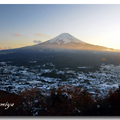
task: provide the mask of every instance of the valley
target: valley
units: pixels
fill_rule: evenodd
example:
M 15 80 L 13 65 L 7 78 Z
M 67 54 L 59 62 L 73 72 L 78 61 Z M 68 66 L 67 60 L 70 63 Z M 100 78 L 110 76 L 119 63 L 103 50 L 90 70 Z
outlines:
M 120 69 L 120 65 L 107 64 L 101 63 L 101 65 L 99 65 L 99 68 L 95 68 L 95 66 L 80 66 L 72 68 L 68 67 L 61 68 L 56 68 L 56 66 L 52 63 L 46 63 L 41 65 L 36 63 L 38 63 L 38 61 L 29 61 L 27 62 L 32 65 L 27 66 L 21 66 L 11 65 L 12 61 L 5 62 L 3 61 L 1 62 L 0 63 L 0 90 L 6 91 L 11 93 L 15 93 L 18 94 L 28 89 L 35 88 L 40 88 L 43 92 L 43 94 L 48 94 L 49 96 L 49 89 L 58 88 L 58 87 L 63 85 L 67 87 L 68 86 L 74 86 L 84 90 L 86 89 L 89 93 L 93 95 L 98 94 L 99 96 L 104 98 L 108 94 L 109 90 L 113 90 L 113 91 L 119 88 L 120 82 L 120 72 L 119 74 Z
M 120 53 L 114 50 L 110 51 L 110 49 L 103 47 L 97 46 L 97 49 L 92 49 L 96 47 L 96 46 L 88 44 L 75 38 L 68 33 L 64 33 L 46 42 L 31 46 L 20 48 L 8 50 L 0 50 L 0 89 L 1 93 L 8 94 L 8 95 L 12 94 L 16 97 L 20 97 L 21 100 L 17 100 L 20 102 L 19 106 L 14 107 L 15 115 L 19 113 L 16 109 L 21 110 L 18 108 L 23 107 L 22 110 L 27 112 L 22 114 L 35 116 L 38 115 L 47 115 L 51 114 L 56 115 L 56 112 L 52 114 L 51 108 L 56 111 L 56 108 L 58 111 L 58 115 L 68 114 L 69 115 L 73 114 L 78 115 L 88 114 L 86 110 L 90 109 L 96 110 L 94 112 L 89 114 L 98 114 L 99 116 L 99 108 L 101 103 L 109 97 L 110 91 L 113 93 L 120 89 Z M 70 103 L 72 109 L 67 113 L 65 108 L 65 112 L 61 111 L 61 106 L 65 103 L 64 99 L 68 101 L 68 104 L 71 100 L 74 101 Z M 89 105 L 82 109 L 81 99 L 89 100 L 86 102 L 85 100 L 85 104 L 89 104 L 91 99 L 92 103 L 92 107 Z M 76 104 L 77 106 L 76 99 L 80 105 L 75 108 Z M 54 105 L 55 103 L 58 105 L 58 110 Z M 75 97 L 79 97 L 81 96 L 80 100 Z M 100 115 L 104 114 L 104 112 L 101 112 Z M 48 111 L 51 113 L 43 113 Z M 69 94 L 70 90 L 73 93 Z M 33 94 L 37 95 L 35 98 Z M 108 109 L 110 105 L 105 108 Z M 87 93 L 87 99 L 85 96 Z M 22 102 L 26 100 L 26 103 Z M 6 111 L 5 114 L 9 114 Z M 81 109 L 82 113 L 79 112 Z M 59 99 L 59 103 L 56 103 L 58 101 Z M 103 100 L 102 102 L 98 100 Z M 95 109 L 93 108 L 95 104 Z M 64 90 L 68 90 L 65 92 Z M 57 96 L 57 100 L 55 99 Z M 5 101 L 5 97 L 3 100 Z M 105 111 L 105 115 L 107 114 Z M 85 45 L 87 48 L 86 50 Z M 31 96 L 29 97 L 25 96 Z M 51 102 L 48 101 L 51 100 Z M 14 114 L 14 112 L 11 113 Z

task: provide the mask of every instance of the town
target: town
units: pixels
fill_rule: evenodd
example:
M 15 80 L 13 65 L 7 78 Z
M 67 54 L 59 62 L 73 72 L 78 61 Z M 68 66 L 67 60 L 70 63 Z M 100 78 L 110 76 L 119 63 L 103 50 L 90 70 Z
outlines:
M 68 86 L 75 86 L 79 88 L 81 88 L 81 90 L 86 90 L 91 94 L 94 96 L 96 94 L 98 94 L 99 97 L 103 98 L 108 95 L 109 90 L 115 91 L 118 87 L 119 89 L 120 81 L 120 75 L 119 70 L 120 72 L 120 66 L 115 66 L 111 64 L 105 65 L 106 64 L 101 64 L 100 69 L 94 72 L 88 72 L 86 73 L 81 71 L 77 71 L 77 72 L 69 68 L 65 68 L 64 70 L 59 70 L 54 67 L 56 66 L 51 63 L 47 63 L 42 65 L 36 65 L 31 67 L 17 66 L 10 65 L 10 61 L 6 62 L 2 61 L 1 63 L 0 61 L 0 81 L 1 87 L 0 85 L 0 90 L 6 91 L 11 93 L 15 93 L 18 94 L 27 89 L 35 88 L 36 87 L 41 89 L 43 93 L 44 94 L 49 95 L 49 89 L 56 88 L 56 90 L 59 86 L 63 85 Z M 84 67 L 78 67 L 78 70 L 82 68 L 83 69 L 85 69 L 91 66 L 86 66 Z M 36 62 L 34 61 L 28 61 L 34 63 Z

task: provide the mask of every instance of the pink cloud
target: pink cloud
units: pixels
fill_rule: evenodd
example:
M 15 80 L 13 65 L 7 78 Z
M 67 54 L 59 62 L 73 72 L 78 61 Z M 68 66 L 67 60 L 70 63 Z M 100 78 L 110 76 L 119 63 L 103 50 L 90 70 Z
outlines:
M 35 33 L 36 36 L 41 36 L 43 34 L 39 33 Z
M 38 36 L 47 37 L 51 38 L 52 37 L 41 33 L 34 33 L 34 35 Z
M 14 34 L 14 36 L 22 36 L 19 34 Z

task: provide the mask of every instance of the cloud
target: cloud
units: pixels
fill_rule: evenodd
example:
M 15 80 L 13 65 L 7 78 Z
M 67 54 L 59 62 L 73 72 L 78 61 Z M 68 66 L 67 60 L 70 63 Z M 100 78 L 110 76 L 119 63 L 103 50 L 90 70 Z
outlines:
M 14 34 L 14 36 L 22 36 L 19 34 Z
M 41 41 L 39 40 L 35 40 L 32 42 L 37 43 L 41 43 Z
M 0 50 L 4 50 L 11 49 L 11 47 L 3 47 L 5 48 L 0 48 Z
M 52 37 L 41 33 L 34 33 L 34 35 L 38 36 L 51 38 Z
M 35 33 L 36 36 L 41 36 L 43 34 L 39 33 Z

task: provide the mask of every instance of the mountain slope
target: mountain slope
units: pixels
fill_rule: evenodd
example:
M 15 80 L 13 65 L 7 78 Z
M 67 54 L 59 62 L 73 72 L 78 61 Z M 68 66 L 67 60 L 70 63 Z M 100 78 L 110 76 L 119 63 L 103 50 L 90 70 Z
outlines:
M 43 49 L 41 50 L 45 49 L 43 50 L 48 49 L 74 49 L 87 50 L 91 50 L 106 51 L 113 51 L 113 49 L 101 46 L 89 44 L 76 38 L 68 33 L 63 33 L 54 38 L 42 43 L 38 44 L 34 46 L 32 46 L 32 49 L 36 49 L 36 50 L 38 49 L 40 50 Z
M 72 42 L 77 43 L 86 43 L 74 37 L 68 33 L 63 33 L 58 36 L 52 39 L 47 41 L 46 43 L 51 43 L 64 44 Z
M 70 49 L 85 50 L 103 51 L 120 51 L 120 50 L 116 50 L 114 49 L 101 46 L 89 44 L 76 38 L 68 33 L 63 33 L 59 35 L 54 38 L 42 43 L 36 45 L 24 47 L 15 49 L 8 50 L 4 50 L 0 51 L 0 55 L 2 52 L 2 54 L 11 53 L 19 51 L 21 52 L 28 51 L 32 52 L 33 50 L 33 52 L 42 51 L 53 50 L 51 51 L 56 50 L 54 51 L 59 50 Z

